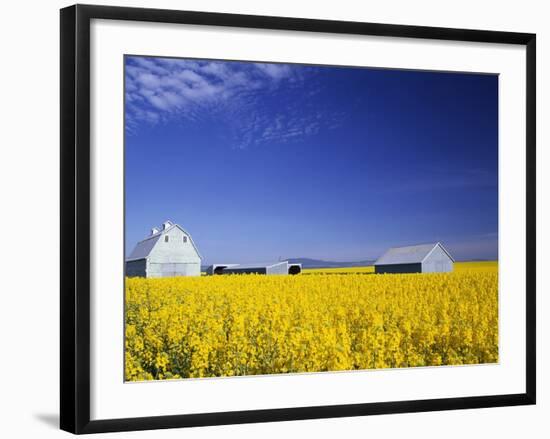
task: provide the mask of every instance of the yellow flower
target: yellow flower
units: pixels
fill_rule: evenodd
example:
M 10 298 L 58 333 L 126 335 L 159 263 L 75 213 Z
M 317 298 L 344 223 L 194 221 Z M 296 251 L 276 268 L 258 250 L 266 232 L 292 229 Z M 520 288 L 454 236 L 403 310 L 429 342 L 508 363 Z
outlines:
M 126 280 L 125 376 L 128 381 L 264 374 L 485 363 L 498 361 L 498 267 L 496 263 L 456 263 L 454 273 L 437 274 L 372 275 L 369 267 L 306 271 L 298 276 L 231 275 L 150 279 L 130 278 Z

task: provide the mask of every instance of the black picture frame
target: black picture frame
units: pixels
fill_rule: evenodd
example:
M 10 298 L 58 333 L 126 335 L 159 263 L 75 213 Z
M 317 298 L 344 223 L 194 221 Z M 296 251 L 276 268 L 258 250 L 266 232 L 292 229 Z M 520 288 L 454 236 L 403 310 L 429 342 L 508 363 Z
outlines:
M 74 5 L 60 10 L 60 71 L 61 191 L 60 352 L 60 428 L 77 434 L 166 428 L 356 416 L 536 404 L 536 296 L 536 178 L 535 171 L 536 149 L 536 34 L 505 32 L 306 19 L 104 6 Z M 120 419 L 90 420 L 90 140 L 90 23 L 92 19 L 120 20 L 314 32 L 510 44 L 526 46 L 526 161 L 527 165 L 526 252 L 526 393 L 404 401 L 212 413 L 188 414 Z

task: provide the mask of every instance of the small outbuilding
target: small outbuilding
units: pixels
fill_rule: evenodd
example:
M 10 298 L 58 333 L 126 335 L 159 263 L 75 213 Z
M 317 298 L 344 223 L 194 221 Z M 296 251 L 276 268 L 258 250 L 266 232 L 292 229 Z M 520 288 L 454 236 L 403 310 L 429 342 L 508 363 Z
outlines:
M 223 274 L 223 273 L 225 269 L 238 266 L 240 264 L 234 264 L 221 263 L 217 264 L 214 264 L 207 267 L 206 272 L 207 275 L 218 275 Z
M 126 260 L 126 277 L 145 277 L 149 278 L 183 276 L 201 276 L 201 256 L 190 234 L 177 224 L 167 221 L 159 228 L 153 228 L 149 237 L 139 242 Z
M 207 274 L 213 275 L 226 274 L 259 274 L 272 275 L 276 274 L 281 275 L 286 275 L 291 274 L 293 275 L 301 273 L 302 269 L 301 264 L 291 263 L 287 261 L 281 261 L 277 262 L 258 263 L 240 264 L 214 264 L 207 268 Z
M 424 244 L 411 246 L 390 248 L 374 263 L 375 273 L 428 273 L 449 272 L 453 271 L 454 259 L 441 243 L 436 243 Z

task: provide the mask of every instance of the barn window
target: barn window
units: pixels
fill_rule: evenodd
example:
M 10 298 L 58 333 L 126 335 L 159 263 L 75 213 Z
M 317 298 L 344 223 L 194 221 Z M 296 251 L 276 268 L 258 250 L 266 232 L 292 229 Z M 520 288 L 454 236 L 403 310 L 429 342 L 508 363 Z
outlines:
M 169 237 L 167 234 L 165 237 L 165 242 L 168 242 L 169 241 Z
M 183 236 L 183 242 L 186 243 L 187 241 L 187 236 Z

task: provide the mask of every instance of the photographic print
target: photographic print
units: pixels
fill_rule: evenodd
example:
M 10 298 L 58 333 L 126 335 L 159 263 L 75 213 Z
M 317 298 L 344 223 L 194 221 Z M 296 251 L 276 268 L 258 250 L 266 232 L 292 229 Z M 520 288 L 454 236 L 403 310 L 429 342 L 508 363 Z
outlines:
M 139 381 L 440 366 L 478 365 L 498 362 L 498 74 L 447 72 L 125 55 L 124 63 L 125 311 L 125 381 Z

